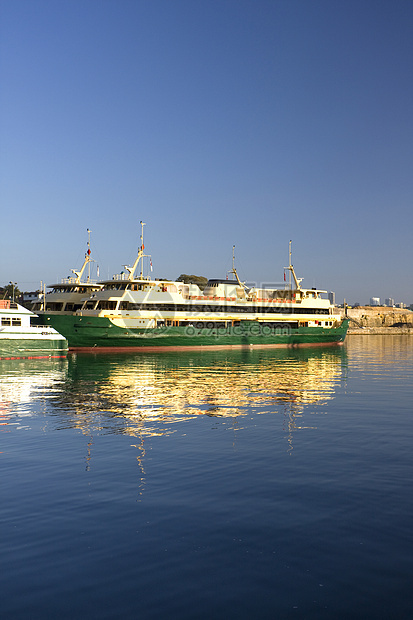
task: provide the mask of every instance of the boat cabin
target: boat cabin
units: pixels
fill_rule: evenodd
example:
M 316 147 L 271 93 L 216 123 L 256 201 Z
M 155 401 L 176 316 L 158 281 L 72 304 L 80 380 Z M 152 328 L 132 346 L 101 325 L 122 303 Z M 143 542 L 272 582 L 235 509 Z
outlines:
M 245 288 L 239 284 L 238 280 L 214 279 L 209 279 L 205 287 L 203 292 L 204 296 L 211 297 L 215 297 L 219 299 L 228 298 L 234 298 L 241 299 L 245 298 Z
M 30 317 L 35 316 L 33 313 L 22 306 L 10 300 L 0 300 L 0 329 L 13 327 L 18 328 L 26 328 L 30 327 Z

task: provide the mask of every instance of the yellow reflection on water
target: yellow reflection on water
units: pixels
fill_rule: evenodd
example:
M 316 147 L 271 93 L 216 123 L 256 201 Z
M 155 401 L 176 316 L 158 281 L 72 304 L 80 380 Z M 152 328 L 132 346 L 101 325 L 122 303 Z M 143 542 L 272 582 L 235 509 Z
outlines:
M 69 363 L 70 390 L 66 390 L 60 408 L 70 408 L 73 425 L 85 431 L 92 425 L 95 431 L 109 431 L 126 433 L 133 436 L 158 435 L 173 432 L 175 424 L 202 416 L 229 418 L 241 418 L 247 415 L 278 411 L 287 412 L 298 429 L 297 419 L 308 405 L 316 403 L 321 406 L 333 397 L 336 384 L 342 373 L 343 351 L 339 349 L 306 352 L 238 351 L 169 354 L 116 356 L 72 356 Z

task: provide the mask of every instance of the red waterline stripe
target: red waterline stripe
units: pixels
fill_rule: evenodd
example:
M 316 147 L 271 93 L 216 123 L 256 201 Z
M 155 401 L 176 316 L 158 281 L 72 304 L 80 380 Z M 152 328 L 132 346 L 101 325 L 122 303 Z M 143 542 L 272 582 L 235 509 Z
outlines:
M 0 357 L 0 360 L 5 360 L 26 359 L 56 359 L 63 358 L 67 356 L 66 352 L 65 354 L 57 355 L 32 356 L 20 356 L 4 357 Z

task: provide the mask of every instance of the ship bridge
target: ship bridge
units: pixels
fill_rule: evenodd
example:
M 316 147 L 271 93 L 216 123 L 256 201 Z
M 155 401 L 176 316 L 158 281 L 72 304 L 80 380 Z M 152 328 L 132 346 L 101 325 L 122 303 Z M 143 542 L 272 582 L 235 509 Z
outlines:
M 245 291 L 244 287 L 240 286 L 237 280 L 217 279 L 209 279 L 204 289 L 203 294 L 206 296 L 211 296 L 215 297 L 222 298 L 234 297 L 241 298 L 245 296 Z

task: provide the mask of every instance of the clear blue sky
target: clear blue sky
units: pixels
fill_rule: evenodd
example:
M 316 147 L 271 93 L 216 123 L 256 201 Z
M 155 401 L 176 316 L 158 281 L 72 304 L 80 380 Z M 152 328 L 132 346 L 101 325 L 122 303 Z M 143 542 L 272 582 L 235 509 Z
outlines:
M 82 264 L 89 227 L 92 231 L 92 250 L 105 279 L 134 261 L 139 243 L 139 220 L 146 222 L 145 244 L 152 257 L 155 277 L 177 278 L 182 272 L 221 278 L 231 266 L 232 244 L 236 245 L 237 264 L 241 277 L 248 282 L 281 282 L 288 259 L 288 241 L 293 240 L 293 263 L 304 284 L 336 291 L 337 301 L 368 302 L 371 296 L 394 297 L 396 301 L 413 302 L 412 279 L 413 249 L 413 2 L 406 0 L 15 0 L 0 0 L 0 166 L 1 198 L 0 285 L 14 280 L 22 290 L 35 290 L 42 280 L 52 284 Z

